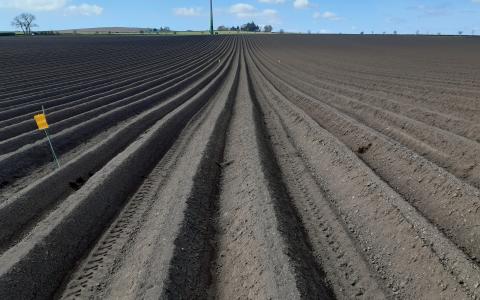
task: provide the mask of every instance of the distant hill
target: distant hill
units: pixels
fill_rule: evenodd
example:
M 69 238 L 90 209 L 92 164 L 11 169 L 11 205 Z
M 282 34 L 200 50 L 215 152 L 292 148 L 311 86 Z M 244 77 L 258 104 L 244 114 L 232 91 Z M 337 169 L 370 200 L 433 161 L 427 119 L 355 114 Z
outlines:
M 146 28 L 124 27 L 98 27 L 96 28 L 92 28 L 74 29 L 62 30 L 58 30 L 59 33 L 76 33 L 74 32 L 81 34 L 93 34 L 97 33 L 101 34 L 116 33 L 134 33 L 147 32 L 151 30 L 151 28 Z

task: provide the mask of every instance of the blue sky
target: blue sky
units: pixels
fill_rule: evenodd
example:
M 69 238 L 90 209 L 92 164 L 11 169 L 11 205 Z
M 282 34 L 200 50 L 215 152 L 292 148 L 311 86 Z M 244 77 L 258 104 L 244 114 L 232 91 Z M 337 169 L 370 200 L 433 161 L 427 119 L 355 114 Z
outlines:
M 271 24 L 275 30 L 283 29 L 287 31 L 300 32 L 346 33 L 373 32 L 378 33 L 385 32 L 414 33 L 418 30 L 422 33 L 456 33 L 460 30 L 469 34 L 474 30 L 476 34 L 480 34 L 480 0 L 458 0 L 454 1 L 430 0 L 299 0 L 214 0 L 215 25 L 240 25 L 252 20 L 261 25 Z M 114 0 L 0 0 L 0 30 L 12 30 L 10 23 L 13 17 L 22 12 L 30 12 L 36 15 L 39 30 L 65 29 L 116 26 L 139 27 L 153 27 L 167 26 L 176 30 L 202 30 L 208 28 L 209 0 L 199 0 L 156 1 L 148 0 L 124 1 Z

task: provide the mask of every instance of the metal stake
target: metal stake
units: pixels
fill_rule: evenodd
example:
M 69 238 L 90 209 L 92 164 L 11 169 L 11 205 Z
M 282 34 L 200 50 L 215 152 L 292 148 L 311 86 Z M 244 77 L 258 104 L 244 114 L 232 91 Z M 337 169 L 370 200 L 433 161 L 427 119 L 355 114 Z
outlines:
M 60 169 L 60 165 L 57 157 L 55 152 L 50 138 L 48 133 L 47 129 L 44 129 L 44 132 L 46 136 L 49 143 L 50 148 L 55 161 L 58 169 L 59 167 Z M 42 107 L 42 113 L 46 116 L 43 104 Z
M 48 133 L 46 129 L 44 129 L 44 132 L 46 136 L 49 143 L 50 147 L 52 153 L 58 169 L 59 167 L 60 169 L 60 165 L 56 155 L 50 138 Z

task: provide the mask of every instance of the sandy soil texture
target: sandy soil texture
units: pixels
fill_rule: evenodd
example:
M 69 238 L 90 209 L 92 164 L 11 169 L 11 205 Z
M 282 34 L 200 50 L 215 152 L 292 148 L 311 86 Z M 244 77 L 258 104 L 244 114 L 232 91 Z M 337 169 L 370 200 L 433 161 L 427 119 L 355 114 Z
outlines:
M 480 39 L 463 37 L 292 35 L 183 37 L 41 37 L 29 39 L 0 38 L 0 265 L 0 299 L 476 299 L 480 298 L 480 78 Z M 45 136 L 36 130 L 33 115 L 39 112 L 45 105 L 51 136 L 62 167 L 55 169 Z

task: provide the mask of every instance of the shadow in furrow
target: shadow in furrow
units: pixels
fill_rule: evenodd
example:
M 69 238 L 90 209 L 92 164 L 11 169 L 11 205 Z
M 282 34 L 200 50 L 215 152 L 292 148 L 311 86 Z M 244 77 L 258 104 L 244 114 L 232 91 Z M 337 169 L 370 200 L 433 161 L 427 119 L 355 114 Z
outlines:
M 221 118 L 215 127 L 212 136 L 217 137 L 210 140 L 200 165 L 199 171 L 194 177 L 194 187 L 186 203 L 185 218 L 175 243 L 174 255 L 170 263 L 169 273 L 165 290 L 161 298 L 176 299 L 203 299 L 208 297 L 208 289 L 211 284 L 212 278 L 210 271 L 210 266 L 216 255 L 215 251 L 214 238 L 216 234 L 215 221 L 218 211 L 219 182 L 221 171 L 224 151 L 227 131 L 231 118 L 234 100 L 238 86 L 238 80 L 239 70 L 238 66 L 234 66 L 235 70 L 234 84 L 228 95 L 227 104 L 221 114 Z
M 287 247 L 287 255 L 292 263 L 295 273 L 297 288 L 301 294 L 302 298 L 310 299 L 319 297 L 324 298 L 335 298 L 333 293 L 328 285 L 324 271 L 312 254 L 314 253 L 307 234 L 296 209 L 292 204 L 291 198 L 281 177 L 281 171 L 271 145 L 271 141 L 264 123 L 264 117 L 253 87 L 251 76 L 250 76 L 248 63 L 245 63 L 247 74 L 248 88 L 253 104 L 253 114 L 257 134 L 256 138 L 257 142 L 260 146 L 258 150 L 261 158 L 263 171 L 268 179 L 268 189 L 275 200 L 273 204 L 276 217 L 279 225 L 278 229 L 282 235 Z

